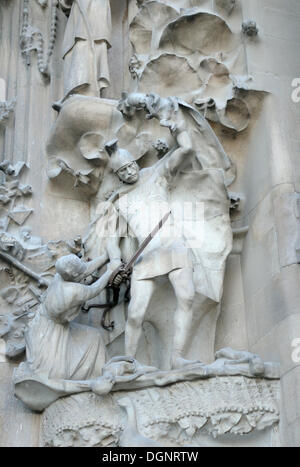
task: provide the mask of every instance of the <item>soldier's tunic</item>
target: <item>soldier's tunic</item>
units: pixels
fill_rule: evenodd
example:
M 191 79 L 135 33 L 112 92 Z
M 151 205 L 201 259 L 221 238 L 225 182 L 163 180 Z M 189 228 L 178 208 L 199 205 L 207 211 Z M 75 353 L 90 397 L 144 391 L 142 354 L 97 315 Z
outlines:
M 133 190 L 120 197 L 115 206 L 120 215 L 126 222 L 129 228 L 127 233 L 134 236 L 138 241 L 139 245 L 155 227 L 165 214 L 171 211 L 171 214 L 166 222 L 146 248 L 136 263 L 134 269 L 134 277 L 138 279 L 148 279 L 167 274 L 176 269 L 192 267 L 192 261 L 189 250 L 175 222 L 170 195 L 169 176 L 166 161 L 163 161 L 163 163 L 159 162 L 150 168 L 144 169 L 140 172 L 140 178 Z
M 116 214 L 128 227 L 128 234 L 137 239 L 139 245 L 153 229 L 166 213 L 171 210 L 171 214 L 161 230 L 152 240 L 134 266 L 133 273 L 133 278 L 138 280 L 154 278 L 168 273 L 176 269 L 192 267 L 196 292 L 208 297 L 216 302 L 220 301 L 222 295 L 225 266 L 226 260 L 232 248 L 232 233 L 229 212 L 229 203 L 227 191 L 224 182 L 224 170 L 217 168 L 211 168 L 184 172 L 180 171 L 180 181 L 174 183 L 168 173 L 167 159 L 162 159 L 152 167 L 140 170 L 140 178 L 137 183 L 120 191 L 117 200 L 114 204 Z M 124 234 L 124 227 L 121 227 L 122 237 Z M 187 211 L 182 210 L 187 205 Z M 203 209 L 198 210 L 197 205 Z

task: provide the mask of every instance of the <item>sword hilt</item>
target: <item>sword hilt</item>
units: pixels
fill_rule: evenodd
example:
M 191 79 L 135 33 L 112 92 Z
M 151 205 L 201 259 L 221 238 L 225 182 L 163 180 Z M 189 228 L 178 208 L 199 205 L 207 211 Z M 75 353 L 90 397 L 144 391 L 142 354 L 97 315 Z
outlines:
M 126 277 L 125 277 L 127 280 L 127 275 L 130 275 L 132 269 L 129 267 L 122 261 L 122 262 L 119 267 L 114 270 L 109 279 L 108 284 L 109 287 L 114 287 L 114 281 L 116 277 L 120 274 L 126 274 Z

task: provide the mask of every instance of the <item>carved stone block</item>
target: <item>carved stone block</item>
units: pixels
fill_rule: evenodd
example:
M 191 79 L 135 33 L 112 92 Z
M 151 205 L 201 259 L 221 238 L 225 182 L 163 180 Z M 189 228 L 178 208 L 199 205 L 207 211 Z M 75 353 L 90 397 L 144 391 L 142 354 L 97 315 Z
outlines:
M 237 376 L 235 377 L 222 377 L 201 381 L 179 383 L 165 388 L 151 388 L 128 392 L 119 392 L 103 397 L 88 393 L 84 393 L 59 400 L 46 409 L 42 417 L 41 433 L 43 446 L 88 446 L 109 447 L 118 446 L 126 440 L 126 445 L 139 446 L 142 440 L 145 446 L 207 446 L 207 434 L 212 435 L 211 445 L 222 444 L 222 437 L 229 434 L 234 437 L 252 432 L 262 433 L 266 430 L 272 430 L 277 426 L 279 419 L 278 399 L 279 395 L 279 385 L 277 380 L 251 379 Z

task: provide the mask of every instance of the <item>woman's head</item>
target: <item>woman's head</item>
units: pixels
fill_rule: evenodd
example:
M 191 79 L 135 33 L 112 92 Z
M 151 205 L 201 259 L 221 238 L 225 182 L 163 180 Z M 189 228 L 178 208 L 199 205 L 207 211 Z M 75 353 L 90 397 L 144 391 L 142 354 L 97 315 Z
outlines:
M 74 282 L 80 281 L 86 269 L 86 265 L 80 258 L 73 254 L 67 255 L 59 259 L 56 263 L 56 271 L 62 276 L 64 280 Z

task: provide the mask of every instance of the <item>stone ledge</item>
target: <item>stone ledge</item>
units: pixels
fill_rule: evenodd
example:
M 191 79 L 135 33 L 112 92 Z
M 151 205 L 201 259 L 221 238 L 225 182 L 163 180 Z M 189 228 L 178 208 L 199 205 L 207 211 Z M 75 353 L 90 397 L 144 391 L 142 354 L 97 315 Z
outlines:
M 43 446 L 119 446 L 120 433 L 124 435 L 126 431 L 132 432 L 132 422 L 137 433 L 150 441 L 155 440 L 158 446 L 201 446 L 201 436 L 208 434 L 215 438 L 221 437 L 226 434 L 237 435 L 244 435 L 254 431 L 260 432 L 277 424 L 279 420 L 279 381 L 239 376 L 228 376 L 190 382 L 181 382 L 170 386 L 118 392 L 103 397 L 90 393 L 83 393 L 60 399 L 47 408 L 42 416 L 42 430 L 41 437 Z M 127 411 L 128 420 L 119 405 L 123 400 L 133 410 L 135 422 L 130 421 L 129 411 Z

